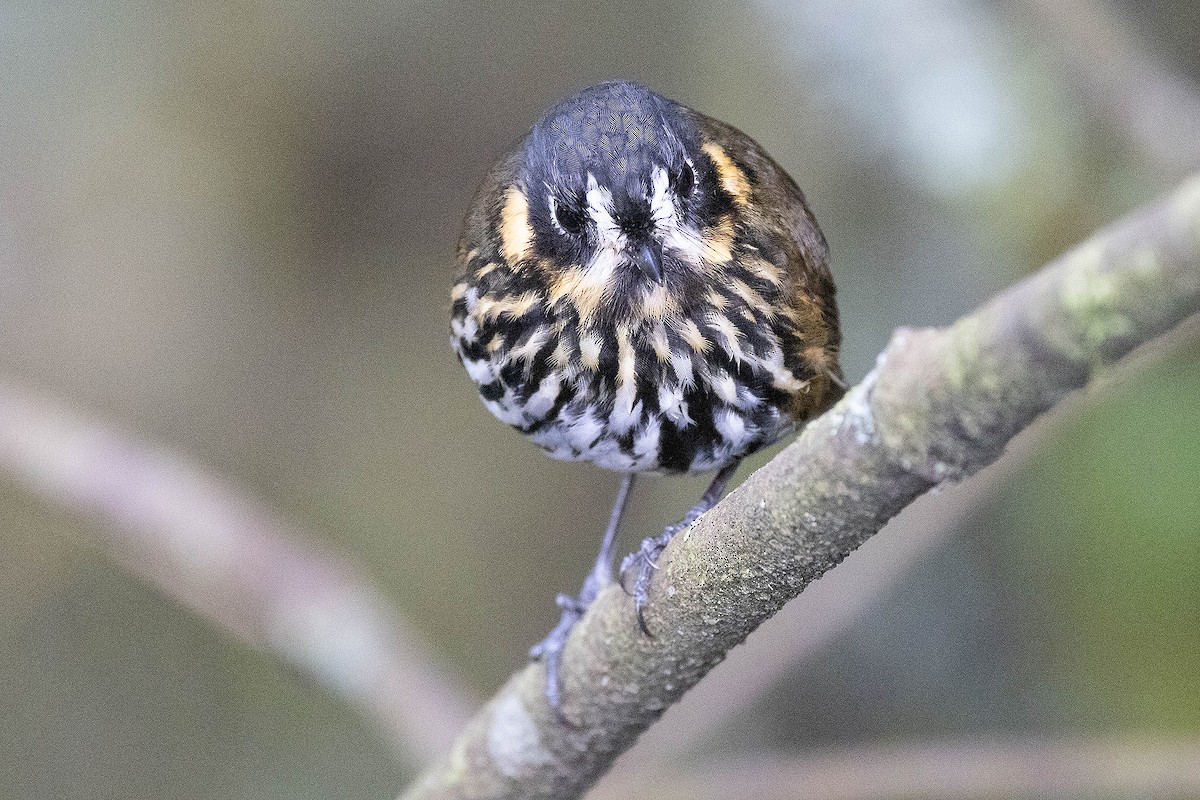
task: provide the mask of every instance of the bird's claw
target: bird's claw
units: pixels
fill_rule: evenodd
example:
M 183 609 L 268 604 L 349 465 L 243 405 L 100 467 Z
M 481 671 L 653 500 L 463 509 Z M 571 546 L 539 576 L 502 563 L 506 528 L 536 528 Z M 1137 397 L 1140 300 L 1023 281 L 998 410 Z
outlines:
M 654 638 L 645 620 L 645 611 L 648 605 L 650 584 L 654 572 L 658 569 L 657 560 L 660 554 L 677 531 L 679 526 L 669 526 L 662 534 L 644 539 L 638 550 L 625 557 L 619 569 L 621 586 L 632 596 L 639 626 L 643 633 L 650 638 Z M 628 585 L 625 577 L 636 568 L 632 591 Z
M 549 705 L 561 723 L 571 725 L 561 710 L 562 692 L 559 673 L 562 657 L 570 632 L 586 610 L 586 604 L 577 598 L 562 594 L 556 596 L 556 604 L 562 611 L 559 622 L 545 639 L 530 648 L 529 657 L 533 660 L 539 660 L 544 664 L 546 672 L 545 696 Z

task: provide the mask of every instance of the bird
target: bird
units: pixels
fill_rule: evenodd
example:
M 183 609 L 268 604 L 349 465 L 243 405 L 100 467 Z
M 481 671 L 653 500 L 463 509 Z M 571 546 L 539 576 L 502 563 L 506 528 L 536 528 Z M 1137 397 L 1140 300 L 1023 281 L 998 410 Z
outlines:
M 560 622 L 529 654 L 546 665 L 545 695 L 553 710 L 562 708 L 559 670 L 568 635 L 600 590 L 613 583 L 614 542 L 636 475 L 716 472 L 706 492 L 679 522 L 648 538 L 620 564 L 621 585 L 632 595 L 638 626 L 652 637 L 645 615 L 657 559 L 668 542 L 717 503 L 741 460 L 831 407 L 846 389 L 838 357 L 841 335 L 827 243 L 798 185 L 754 140 L 740 130 L 632 81 L 617 80 L 585 88 L 550 108 L 484 178 L 471 202 L 458 247 L 459 274 L 451 288 L 451 344 L 489 411 L 556 459 L 588 462 L 623 475 L 596 561 L 578 596 L 559 595 Z

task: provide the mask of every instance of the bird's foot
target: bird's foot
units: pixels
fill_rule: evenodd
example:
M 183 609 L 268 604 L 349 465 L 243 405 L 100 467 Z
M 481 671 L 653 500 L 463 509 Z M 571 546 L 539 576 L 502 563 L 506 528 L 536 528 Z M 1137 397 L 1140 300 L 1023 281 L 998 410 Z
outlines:
M 643 540 L 638 550 L 626 556 L 620 565 L 619 572 L 621 585 L 633 598 L 639 626 L 645 635 L 653 638 L 645 619 L 645 611 L 649 598 L 649 589 L 652 577 L 657 568 L 657 558 L 676 533 L 688 526 L 684 523 L 667 527 L 661 534 Z M 626 577 L 633 574 L 633 585 L 631 590 Z
M 532 647 L 529 652 L 530 659 L 543 661 L 546 673 L 545 695 L 548 703 L 561 721 L 565 721 L 561 710 L 562 690 L 559 673 L 563 653 L 570 633 L 586 609 L 586 605 L 576 598 L 560 593 L 556 598 L 556 603 L 561 610 L 560 620 L 547 637 Z
M 570 633 L 603 587 L 612 582 L 611 566 L 606 566 L 604 570 L 594 570 L 585 581 L 578 598 L 562 594 L 557 595 L 556 602 L 561 611 L 560 620 L 547 637 L 530 649 L 529 655 L 532 660 L 539 660 L 545 665 L 546 674 L 545 695 L 548 703 L 560 721 L 567 725 L 571 724 L 561 712 L 562 688 L 560 674 L 562 658 Z

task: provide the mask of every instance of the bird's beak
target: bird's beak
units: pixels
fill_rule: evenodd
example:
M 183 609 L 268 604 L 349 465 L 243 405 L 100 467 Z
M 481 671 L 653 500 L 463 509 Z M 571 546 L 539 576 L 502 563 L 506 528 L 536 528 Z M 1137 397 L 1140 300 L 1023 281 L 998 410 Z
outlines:
M 633 255 L 633 260 L 642 275 L 656 283 L 661 284 L 663 280 L 661 245 L 654 240 L 640 245 Z

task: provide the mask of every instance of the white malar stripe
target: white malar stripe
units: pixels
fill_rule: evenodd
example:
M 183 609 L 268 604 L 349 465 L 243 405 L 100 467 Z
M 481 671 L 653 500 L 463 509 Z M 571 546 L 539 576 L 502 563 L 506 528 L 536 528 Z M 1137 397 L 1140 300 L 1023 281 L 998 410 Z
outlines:
M 703 266 L 703 255 L 706 251 L 703 238 L 699 230 L 689 225 L 679 212 L 674 195 L 669 188 L 669 177 L 665 169 L 657 167 L 652 175 L 650 205 L 655 228 L 664 249 L 684 262 L 696 267 Z
M 594 254 L 584 269 L 584 274 L 577 291 L 604 292 L 622 259 L 626 244 L 626 238 L 614 215 L 614 205 L 611 191 L 598 185 L 594 176 L 589 173 L 586 195 L 587 211 L 595 226 Z
M 619 235 L 615 240 L 609 241 L 602 240 L 591 260 L 587 264 L 577 289 L 580 292 L 595 292 L 602 295 L 606 290 L 622 259 L 622 254 L 624 246 L 624 235 Z
M 703 238 L 698 230 L 681 224 L 671 228 L 659 228 L 663 249 L 684 263 L 693 266 L 704 266 L 704 253 L 706 249 Z

